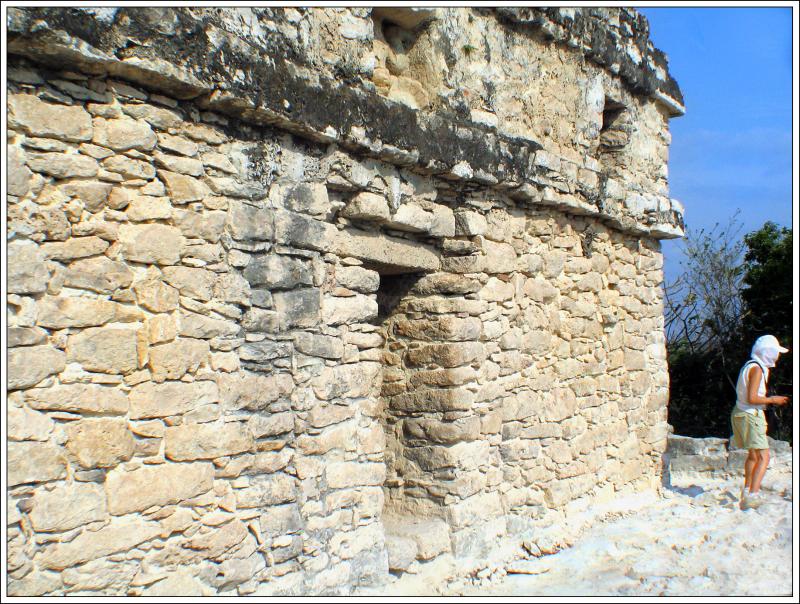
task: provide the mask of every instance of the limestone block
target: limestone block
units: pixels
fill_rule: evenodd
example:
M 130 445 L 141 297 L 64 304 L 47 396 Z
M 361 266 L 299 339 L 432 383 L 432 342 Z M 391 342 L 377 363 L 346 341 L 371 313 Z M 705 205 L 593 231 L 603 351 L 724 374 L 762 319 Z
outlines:
M 39 301 L 37 324 L 43 327 L 51 329 L 61 329 L 69 327 L 90 327 L 100 325 L 117 320 L 133 320 L 135 315 L 127 314 L 125 309 L 113 302 L 106 300 L 83 297 L 69 297 L 45 296 Z
M 264 363 L 279 358 L 289 357 L 292 352 L 292 345 L 287 342 L 276 342 L 268 340 L 258 342 L 248 343 L 240 347 L 239 352 L 241 360 L 246 361 L 251 361 L 259 363 Z M 245 323 L 245 329 L 249 329 Z
M 386 473 L 386 465 L 382 463 L 337 462 L 328 465 L 324 472 L 328 487 L 333 489 L 348 488 L 359 486 L 375 486 L 382 485 L 385 479 Z
M 102 161 L 102 167 L 110 172 L 117 173 L 126 178 L 133 179 L 138 179 L 151 180 L 155 178 L 156 172 L 155 168 L 148 162 L 134 159 L 124 155 L 114 155 Z
M 7 244 L 7 280 L 9 293 L 22 294 L 40 293 L 46 291 L 49 278 L 49 272 L 45 263 L 45 257 L 39 247 L 34 242 L 12 241 Z
M 177 328 L 174 320 L 172 316 L 167 314 L 159 314 L 146 319 L 144 323 L 145 332 L 147 336 L 147 340 L 149 344 L 154 344 L 168 342 L 176 338 L 177 332 Z
M 475 495 L 464 500 L 453 504 L 447 507 L 446 511 L 447 521 L 452 528 L 461 528 L 486 522 L 491 519 L 500 517 L 503 514 L 502 503 L 498 492 L 490 492 L 482 494 Z
M 153 279 L 148 279 L 134 284 L 133 288 L 136 295 L 137 303 L 148 310 L 158 313 L 167 312 L 174 310 L 178 307 L 179 301 L 179 295 L 178 290 L 159 280 Z
M 356 451 L 356 424 L 350 420 L 327 428 L 317 435 L 302 435 L 295 441 L 295 445 L 298 451 L 305 455 L 324 455 L 333 449 L 337 449 L 345 451 Z
M 163 149 L 186 156 L 193 157 L 197 155 L 199 148 L 196 143 L 183 137 L 162 133 L 157 133 L 158 146 Z
M 124 419 L 110 418 L 89 418 L 68 425 L 66 429 L 68 437 L 66 446 L 68 451 L 76 457 L 81 466 L 86 468 L 103 467 L 112 467 L 131 458 L 134 451 L 134 439 Z
M 97 255 L 102 253 L 109 247 L 109 243 L 98 237 L 92 236 L 90 237 L 74 237 L 64 242 L 50 243 L 46 243 L 42 246 L 42 250 L 49 259 L 56 260 L 65 261 Z
M 270 475 L 262 475 L 253 477 L 247 487 L 236 491 L 237 508 L 264 508 L 297 501 L 297 490 L 296 479 L 282 472 Z M 265 533 L 271 534 L 278 528 L 291 528 L 298 521 L 296 508 L 292 506 L 284 506 L 280 508 L 275 508 L 276 514 L 272 515 L 272 510 L 261 516 L 261 525 L 265 527 Z
M 396 322 L 395 326 L 397 333 L 410 338 L 426 341 L 471 341 L 479 339 L 482 331 L 482 322 L 476 317 L 470 317 L 462 318 L 450 316 L 443 316 L 428 320 L 418 320 L 412 321 L 404 319 Z
M 25 196 L 30 189 L 30 182 L 32 174 L 25 164 L 26 159 L 24 151 L 19 147 L 15 145 L 8 145 L 8 156 L 7 189 L 8 194 L 19 197 Z
M 323 298 L 321 312 L 323 322 L 329 325 L 337 325 L 371 321 L 378 315 L 378 302 L 371 297 L 357 293 L 355 296 L 345 298 L 329 297 L 327 296 Z
M 175 227 L 159 224 L 144 224 L 140 225 L 121 225 L 120 230 L 120 241 L 123 247 L 123 256 L 130 261 L 150 264 L 171 265 L 180 263 L 181 254 L 184 244 L 184 238 L 179 230 Z
M 283 202 L 286 209 L 313 215 L 318 215 L 325 214 L 330 207 L 327 188 L 323 183 L 299 183 L 292 186 L 285 191 Z
M 485 235 L 487 228 L 487 222 L 485 217 L 477 212 L 465 210 L 461 210 L 454 213 L 455 221 L 455 234 L 458 236 L 470 236 Z
M 401 205 L 386 223 L 386 226 L 395 229 L 404 231 L 420 233 L 429 231 L 433 225 L 434 219 L 433 214 L 424 210 L 415 204 L 409 202 Z
M 406 272 L 430 272 L 438 270 L 441 265 L 438 253 L 429 247 L 424 245 L 378 233 L 345 228 L 332 234 L 331 238 L 332 244 L 328 250 L 342 257 L 353 257 L 361 260 L 379 265 L 404 269 L 414 269 Z
M 208 462 L 196 462 L 192 463 L 167 463 L 151 466 L 143 466 L 129 472 L 118 467 L 108 473 L 105 484 L 105 489 L 108 499 L 108 511 L 114 515 L 122 515 L 134 512 L 141 512 L 152 506 L 175 504 L 210 491 L 213 487 L 214 465 Z
M 92 119 L 89 113 L 79 106 L 67 106 L 43 102 L 37 96 L 24 94 L 22 95 L 10 95 L 8 99 L 8 124 L 10 128 L 19 129 L 30 135 L 64 140 L 72 142 L 89 141 L 92 137 Z
M 344 353 L 344 345 L 341 338 L 304 332 L 300 332 L 295 335 L 294 343 L 296 350 L 303 354 L 330 359 L 338 359 L 342 357 Z
M 274 307 L 278 314 L 280 324 L 283 328 L 294 327 L 312 327 L 318 324 L 320 320 L 321 296 L 321 290 L 316 288 L 307 288 L 273 293 Z
M 429 102 L 428 95 L 423 87 L 417 80 L 404 76 L 399 76 L 393 79 L 387 97 L 391 100 L 401 103 L 413 109 L 423 109 L 427 107 Z
M 341 216 L 352 219 L 382 222 L 388 221 L 391 217 L 388 201 L 383 195 L 379 195 L 365 191 L 355 195 L 340 212 Z
M 9 442 L 7 446 L 7 455 L 8 483 L 10 487 L 20 484 L 42 482 L 60 479 L 66 476 L 66 460 L 60 447 L 49 443 Z
M 213 292 L 213 287 L 217 276 L 212 272 L 206 269 L 181 266 L 168 266 L 163 269 L 164 278 L 169 284 L 178 289 L 181 295 L 196 299 L 202 301 L 208 301 L 212 298 Z
M 388 565 L 390 571 L 397 572 L 405 572 L 411 564 L 416 559 L 418 550 L 416 542 L 412 539 L 395 535 L 386 535 L 386 545 L 388 556 Z
M 393 396 L 389 404 L 392 409 L 407 412 L 431 412 L 464 411 L 472 409 L 475 399 L 475 393 L 463 388 L 453 388 L 451 389 L 418 389 L 412 392 Z
M 114 261 L 105 256 L 98 256 L 89 258 L 79 259 L 71 263 L 66 271 L 64 284 L 68 287 L 89 290 L 104 294 L 112 293 L 119 289 L 129 287 L 133 279 L 133 272 L 123 263 Z
M 238 422 L 227 423 L 191 424 L 167 428 L 165 436 L 165 454 L 167 458 L 176 461 L 186 461 L 200 459 L 212 459 L 223 456 L 252 451 L 254 444 L 253 436 L 245 424 Z
M 63 371 L 66 365 L 66 357 L 63 352 L 49 345 L 42 345 L 10 349 L 8 353 L 7 378 L 7 386 L 9 390 L 15 390 L 28 388 L 37 384 L 50 375 L 57 374 Z
M 9 327 L 7 333 L 7 344 L 9 348 L 24 346 L 28 346 L 45 343 L 48 334 L 46 331 L 37 327 Z
M 99 170 L 97 161 L 87 156 L 73 153 L 28 153 L 27 166 L 34 172 L 40 172 L 61 179 L 75 177 L 92 177 L 97 175 Z
M 33 498 L 32 508 L 28 515 L 34 530 L 43 532 L 66 531 L 93 522 L 106 519 L 107 513 L 105 496 L 102 486 L 92 483 L 71 482 L 57 484 L 53 490 L 47 491 L 42 489 L 37 490 Z
M 138 369 L 137 331 L 133 329 L 124 329 L 104 327 L 86 329 L 69 337 L 67 345 L 67 359 L 71 362 L 80 363 L 86 370 L 104 373 L 117 373 L 128 374 Z
M 487 239 L 484 239 L 481 246 L 485 255 L 482 263 L 483 271 L 490 274 L 507 273 L 517 270 L 517 258 L 515 250 L 510 244 L 504 243 L 497 243 Z
M 270 289 L 290 289 L 302 285 L 313 285 L 313 274 L 311 264 L 307 261 L 283 255 L 270 254 L 262 256 L 253 257 L 243 272 L 244 277 L 252 287 L 266 287 Z
M 219 392 L 216 383 L 209 381 L 196 381 L 191 383 L 181 382 L 166 382 L 158 384 L 147 382 L 135 386 L 130 393 L 130 419 L 144 419 L 180 415 L 199 407 L 219 402 Z
M 424 296 L 429 296 L 435 294 L 465 294 L 477 292 L 481 289 L 481 285 L 479 281 L 461 276 L 448 273 L 433 273 L 422 277 L 413 287 L 413 291 Z
M 188 210 L 175 209 L 172 214 L 175 226 L 177 226 L 185 237 L 190 238 L 203 239 L 212 243 L 218 242 L 223 232 L 227 215 L 224 211 L 217 211 L 199 212 L 192 210 Z
M 7 409 L 7 429 L 8 439 L 12 441 L 47 441 L 55 426 L 54 422 L 45 414 L 33 410 L 27 407 L 21 407 L 14 405 L 9 405 Z
M 178 128 L 183 125 L 184 119 L 179 112 L 172 110 L 148 104 L 125 104 L 122 108 L 125 113 L 135 119 L 144 121 L 161 130 L 168 130 L 172 128 Z
M 203 182 L 192 177 L 167 170 L 158 170 L 158 176 L 166 185 L 169 196 L 173 203 L 180 204 L 201 200 L 210 194 L 208 186 Z
M 143 195 L 132 198 L 125 212 L 131 222 L 140 222 L 152 220 L 168 220 L 172 215 L 172 207 L 168 197 L 161 197 L 145 196 Z
M 332 224 L 296 213 L 283 210 L 276 210 L 274 219 L 275 229 L 275 238 L 276 242 L 301 248 L 325 252 L 330 251 L 330 244 L 334 239 L 338 232 L 337 228 Z
M 182 338 L 175 341 L 150 347 L 149 354 L 149 364 L 154 382 L 161 382 L 167 379 L 179 379 L 187 373 L 194 373 L 199 367 L 207 361 L 210 350 L 208 342 L 204 340 Z
M 428 418 L 408 418 L 403 423 L 403 429 L 407 438 L 442 444 L 453 444 L 458 442 L 475 440 L 481 437 L 481 422 L 479 417 L 472 416 L 450 422 L 446 422 Z
M 251 302 L 251 292 L 250 285 L 244 277 L 235 272 L 230 272 L 219 276 L 215 284 L 213 293 L 214 297 L 224 302 L 249 306 Z
M 181 312 L 179 332 L 181 336 L 192 338 L 209 339 L 219 337 L 233 337 L 238 335 L 240 330 L 239 326 L 235 322 L 217 319 L 194 313 L 189 313 Z
M 317 398 L 324 400 L 330 400 L 336 398 L 356 398 L 368 396 L 377 385 L 382 366 L 378 363 L 362 362 L 324 368 L 320 376 L 312 380 L 312 387 Z
M 235 175 L 239 172 L 236 166 L 229 160 L 227 156 L 220 153 L 212 152 L 207 152 L 202 154 L 202 163 L 206 166 L 224 172 Z
M 252 415 L 248 421 L 248 425 L 255 438 L 261 438 L 270 437 L 293 432 L 294 428 L 294 420 L 292 414 L 287 412 L 266 415 L 260 414 L 256 415 Z
M 222 196 L 252 200 L 263 199 L 266 195 L 267 189 L 259 183 L 251 182 L 241 182 L 232 178 L 227 178 L 207 177 L 204 181 L 213 193 Z
M 150 151 L 155 147 L 157 140 L 155 134 L 146 121 L 131 119 L 114 119 L 108 120 L 101 118 L 95 118 L 93 122 L 94 130 L 93 143 L 119 151 L 126 151 L 132 149 L 143 151 Z
M 443 520 L 403 517 L 399 517 L 392 515 L 385 515 L 383 520 L 387 536 L 387 545 L 390 539 L 398 537 L 411 539 L 415 543 L 417 550 L 416 558 L 420 560 L 430 560 L 451 550 L 450 533 L 447 523 Z
M 153 154 L 156 165 L 163 168 L 167 171 L 179 174 L 196 177 L 205 175 L 204 165 L 201 161 L 187 157 L 176 156 L 163 153 L 157 151 Z
M 60 570 L 119 552 L 124 552 L 156 537 L 162 532 L 159 523 L 146 520 L 140 517 L 127 518 L 115 520 L 98 530 L 81 532 L 76 538 L 69 542 L 55 544 L 45 549 L 38 558 L 39 563 L 43 568 Z
M 128 396 L 118 388 L 91 384 L 76 383 L 53 386 L 46 388 L 36 388 L 26 391 L 25 398 L 28 405 L 34 409 L 74 413 L 105 414 L 122 415 L 128 412 Z
M 355 412 L 355 408 L 351 405 L 328 404 L 323 406 L 315 406 L 310 410 L 308 418 L 309 423 L 316 428 L 320 428 L 347 420 L 354 416 Z
M 275 232 L 275 210 L 256 207 L 239 200 L 231 200 L 227 216 L 226 229 L 233 239 L 241 241 L 252 240 L 263 241 L 273 239 Z
M 406 354 L 406 362 L 413 366 L 424 366 L 435 363 L 444 367 L 455 367 L 472 363 L 477 361 L 482 363 L 485 358 L 485 352 L 483 344 L 476 342 L 465 342 L 461 343 L 428 344 L 415 348 L 409 349 Z

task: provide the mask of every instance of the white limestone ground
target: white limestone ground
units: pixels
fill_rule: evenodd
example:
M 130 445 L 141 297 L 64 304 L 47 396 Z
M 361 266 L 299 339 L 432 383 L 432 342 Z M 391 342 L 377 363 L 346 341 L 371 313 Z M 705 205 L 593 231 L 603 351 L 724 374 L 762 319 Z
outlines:
M 552 555 L 518 561 L 504 567 L 507 574 L 497 573 L 498 580 L 485 579 L 480 583 L 454 583 L 444 592 L 461 595 L 500 596 L 789 596 L 792 592 L 792 492 L 791 454 L 783 454 L 774 459 L 763 484 L 766 501 L 759 509 L 740 511 L 738 503 L 741 480 L 733 475 L 717 480 L 698 478 L 666 489 L 654 502 L 589 527 L 569 548 Z

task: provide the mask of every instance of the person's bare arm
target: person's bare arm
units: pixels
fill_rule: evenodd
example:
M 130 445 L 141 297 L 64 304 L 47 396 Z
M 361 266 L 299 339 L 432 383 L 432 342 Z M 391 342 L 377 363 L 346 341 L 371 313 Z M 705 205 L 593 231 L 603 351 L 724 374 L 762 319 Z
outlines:
M 782 405 L 788 403 L 788 397 L 784 396 L 771 396 L 763 397 L 758 394 L 758 390 L 762 377 L 763 373 L 761 369 L 758 365 L 753 365 L 749 371 L 748 382 L 748 400 L 749 404 L 767 405 L 770 404 Z

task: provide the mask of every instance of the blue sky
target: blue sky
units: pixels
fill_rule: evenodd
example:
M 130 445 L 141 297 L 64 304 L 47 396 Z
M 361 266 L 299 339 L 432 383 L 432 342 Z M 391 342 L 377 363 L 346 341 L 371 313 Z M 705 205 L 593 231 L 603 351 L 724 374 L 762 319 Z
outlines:
M 685 204 L 687 226 L 691 229 L 710 229 L 718 222 L 725 225 L 739 208 L 738 220 L 744 225 L 742 234 L 755 230 L 768 220 L 787 226 L 792 225 L 791 172 L 792 118 L 792 29 L 790 8 L 638 8 L 650 23 L 650 36 L 655 46 L 668 54 L 670 72 L 677 81 L 684 95 L 687 114 L 671 121 L 672 144 L 670 149 L 669 176 L 671 196 Z M 680 243 L 668 240 L 664 245 L 666 278 L 669 282 L 680 273 Z

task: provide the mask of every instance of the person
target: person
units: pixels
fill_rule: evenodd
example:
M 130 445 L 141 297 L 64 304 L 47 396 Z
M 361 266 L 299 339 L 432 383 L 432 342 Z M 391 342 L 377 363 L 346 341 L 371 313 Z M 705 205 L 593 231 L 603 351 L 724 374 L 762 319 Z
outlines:
M 764 409 L 768 404 L 781 405 L 788 403 L 788 396 L 767 396 L 767 384 L 770 368 L 775 366 L 780 354 L 788 352 L 787 348 L 782 347 L 773 335 L 765 335 L 758 338 L 752 347 L 750 360 L 745 363 L 740 371 L 736 388 L 736 403 L 731 415 L 731 422 L 733 430 L 733 442 L 737 447 L 749 449 L 745 464 L 745 482 L 741 494 L 740 509 L 748 509 L 758 507 L 763 502 L 760 487 L 769 462 L 769 447 L 767 437 L 767 426 Z

